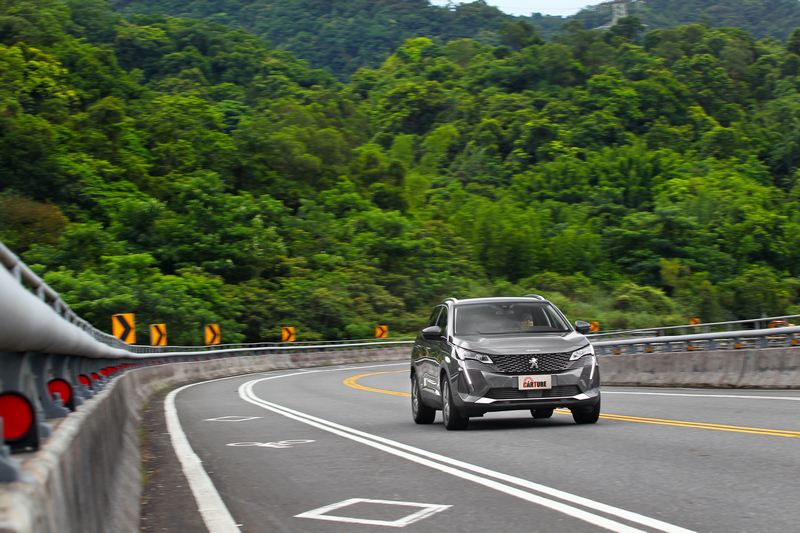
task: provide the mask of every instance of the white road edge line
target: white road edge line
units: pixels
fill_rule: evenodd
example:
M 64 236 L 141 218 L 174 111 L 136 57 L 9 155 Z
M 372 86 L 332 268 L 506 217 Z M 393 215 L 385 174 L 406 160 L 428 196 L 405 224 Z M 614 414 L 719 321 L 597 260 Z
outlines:
M 598 515 L 593 514 L 578 508 L 538 496 L 507 485 L 434 462 L 434 460 L 493 478 L 498 479 L 636 523 L 668 533 L 695 533 L 690 530 L 635 513 L 604 504 L 542 485 L 480 467 L 344 426 L 260 399 L 253 391 L 253 387 L 258 383 L 275 378 L 267 377 L 242 384 L 239 389 L 239 395 L 244 400 L 284 416 L 364 444 L 386 452 L 435 469 L 488 487 L 536 504 L 541 505 L 615 532 L 628 533 L 641 531 Z
M 800 397 L 786 397 L 764 396 L 733 395 L 729 394 L 703 394 L 681 393 L 668 393 L 644 392 L 622 391 L 610 391 L 605 388 L 601 394 L 644 395 L 667 396 L 694 397 L 729 398 L 744 399 L 782 400 L 789 401 L 800 401 Z
M 178 393 L 195 384 L 190 384 L 170 392 L 167 396 L 164 403 L 166 424 L 175 451 L 196 501 L 200 513 L 210 533 L 239 533 L 240 531 L 210 478 L 202 466 L 202 462 L 192 449 L 186 436 L 181 427 L 175 404 L 175 397 Z
M 213 382 L 246 377 L 241 375 L 236 375 L 186 385 L 170 392 L 165 399 L 164 407 L 167 430 L 170 435 L 173 448 L 181 464 L 182 469 L 197 503 L 200 512 L 209 533 L 240 533 L 240 530 L 203 467 L 200 459 L 194 452 L 185 434 L 182 429 L 175 404 L 175 399 L 178 393 L 188 388 Z M 406 365 L 406 362 L 359 366 L 355 365 L 335 369 L 315 370 L 272 376 L 268 379 L 318 372 L 327 372 L 367 368 Z M 263 375 L 264 371 L 249 375 Z

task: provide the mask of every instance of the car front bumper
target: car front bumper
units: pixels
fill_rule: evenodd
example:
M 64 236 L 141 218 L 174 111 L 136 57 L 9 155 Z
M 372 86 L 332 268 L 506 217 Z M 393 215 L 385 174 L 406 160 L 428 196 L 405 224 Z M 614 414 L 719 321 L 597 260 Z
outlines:
M 467 416 L 476 416 L 488 412 L 535 409 L 546 409 L 562 407 L 579 410 L 589 410 L 596 405 L 600 398 L 600 378 L 595 357 L 585 356 L 570 369 L 544 374 L 540 373 L 522 374 L 523 375 L 551 375 L 551 389 L 521 391 L 518 386 L 520 375 L 494 372 L 488 365 L 471 360 L 459 361 L 450 376 L 452 389 L 458 393 L 454 395 L 454 402 L 459 410 Z

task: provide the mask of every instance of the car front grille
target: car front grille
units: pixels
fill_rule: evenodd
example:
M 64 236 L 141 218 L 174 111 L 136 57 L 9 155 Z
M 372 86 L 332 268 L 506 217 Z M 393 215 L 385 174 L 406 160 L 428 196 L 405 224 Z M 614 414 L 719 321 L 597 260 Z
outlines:
M 571 352 L 565 353 L 527 354 L 501 355 L 490 355 L 493 362 L 491 366 L 494 371 L 504 373 L 512 373 L 551 372 L 564 370 L 569 367 Z M 536 359 L 536 365 L 532 363 L 533 359 Z
M 508 388 L 498 388 L 490 389 L 485 396 L 486 398 L 500 400 L 511 400 L 533 398 L 544 398 L 567 397 L 575 396 L 580 394 L 580 389 L 574 385 L 568 385 L 566 386 L 556 386 L 550 389 L 532 390 L 520 390 Z

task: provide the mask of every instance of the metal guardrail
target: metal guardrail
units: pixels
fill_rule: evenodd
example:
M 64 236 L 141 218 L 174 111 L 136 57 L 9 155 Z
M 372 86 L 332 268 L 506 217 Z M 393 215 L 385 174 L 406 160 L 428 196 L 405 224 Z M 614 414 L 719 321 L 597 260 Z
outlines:
M 668 326 L 638 329 L 622 330 L 586 335 L 590 340 L 610 338 L 623 338 L 653 336 L 663 336 L 693 334 L 688 332 L 695 332 L 708 333 L 724 331 L 728 332 L 752 329 L 775 329 L 766 327 L 771 323 L 776 321 L 795 322 L 800 324 L 800 315 L 785 315 L 783 316 L 769 317 L 754 319 L 684 325 Z
M 658 336 L 597 341 L 589 339 L 600 355 L 631 353 L 674 352 L 677 347 L 679 351 L 712 350 L 731 350 L 753 348 L 786 347 L 797 346 L 800 342 L 796 335 L 800 332 L 800 326 L 705 333 L 690 335 Z

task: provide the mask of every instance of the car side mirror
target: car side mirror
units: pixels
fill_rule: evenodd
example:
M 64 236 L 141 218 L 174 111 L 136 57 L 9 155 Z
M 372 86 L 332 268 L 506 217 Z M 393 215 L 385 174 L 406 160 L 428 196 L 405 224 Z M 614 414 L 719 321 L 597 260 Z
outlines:
M 436 339 L 441 337 L 442 333 L 440 326 L 431 326 L 422 330 L 422 335 L 427 339 Z
M 575 327 L 578 333 L 583 334 L 588 334 L 591 330 L 591 325 L 587 322 L 579 320 L 578 319 L 575 323 Z

